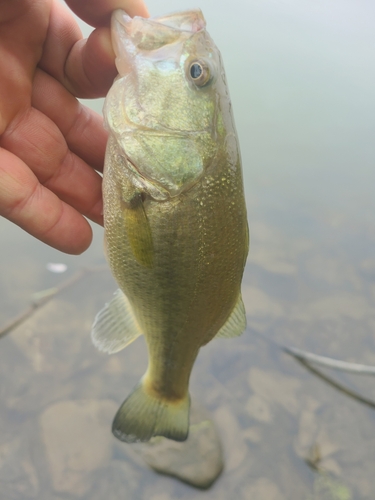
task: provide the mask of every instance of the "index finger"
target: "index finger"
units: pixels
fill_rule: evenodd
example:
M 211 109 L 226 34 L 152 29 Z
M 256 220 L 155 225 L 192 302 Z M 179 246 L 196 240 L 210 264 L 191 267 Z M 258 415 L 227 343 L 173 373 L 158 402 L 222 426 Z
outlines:
M 59 81 L 76 97 L 89 98 L 102 97 L 107 93 L 117 73 L 115 65 L 115 56 L 112 49 L 110 31 L 109 27 L 111 14 L 114 9 L 121 7 L 129 13 L 148 16 L 148 12 L 142 0 L 67 0 L 69 5 L 82 19 L 91 24 L 100 27 L 93 31 L 87 40 L 82 39 L 82 34 L 71 12 L 62 4 L 56 1 L 52 4 L 50 18 L 50 27 L 43 48 L 43 54 L 39 62 L 39 67 Z

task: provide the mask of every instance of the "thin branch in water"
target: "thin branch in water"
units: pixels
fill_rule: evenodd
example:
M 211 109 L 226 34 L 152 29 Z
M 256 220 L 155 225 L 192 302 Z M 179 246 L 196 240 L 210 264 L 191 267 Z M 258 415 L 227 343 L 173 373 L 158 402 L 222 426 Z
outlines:
M 323 356 L 319 356 L 309 352 L 292 347 L 286 346 L 257 331 L 254 331 L 257 335 L 265 340 L 269 343 L 274 345 L 283 351 L 292 356 L 303 366 L 309 371 L 340 392 L 361 403 L 375 410 L 375 401 L 374 401 L 363 396 L 359 393 L 353 390 L 348 388 L 327 375 L 314 366 L 313 365 L 314 363 L 326 367 L 341 371 L 360 374 L 375 374 L 375 370 L 373 366 L 345 362 L 343 361 Z
M 297 358 L 298 362 L 315 375 L 334 388 L 345 395 L 375 410 L 375 402 L 363 396 L 359 393 L 348 388 L 325 374 L 318 369 L 310 365 L 309 362 Z
M 319 355 L 291 346 L 287 346 L 280 343 L 261 333 L 255 331 L 255 333 L 269 342 L 275 345 L 282 350 L 303 362 L 316 364 L 336 370 L 365 375 L 375 375 L 375 366 L 355 363 L 348 362 L 324 356 Z
M 31 303 L 27 308 L 14 318 L 4 325 L 0 330 L 0 339 L 31 317 L 36 311 L 58 294 L 81 279 L 82 277 L 91 272 L 100 272 L 108 269 L 107 265 L 94 267 L 82 268 L 57 287 L 44 290 L 33 294 Z
M 340 360 L 324 356 L 318 355 L 293 347 L 288 347 L 286 346 L 282 349 L 289 354 L 303 361 L 334 369 L 351 373 L 354 373 L 366 375 L 375 375 L 375 368 L 374 366 L 355 363 L 347 362 Z

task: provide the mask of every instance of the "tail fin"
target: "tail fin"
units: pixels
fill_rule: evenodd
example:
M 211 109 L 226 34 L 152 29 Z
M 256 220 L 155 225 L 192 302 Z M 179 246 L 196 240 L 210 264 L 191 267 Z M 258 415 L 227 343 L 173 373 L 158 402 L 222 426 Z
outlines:
M 188 438 L 190 401 L 189 394 L 182 401 L 174 402 L 168 402 L 150 395 L 145 391 L 142 382 L 140 382 L 119 409 L 114 419 L 112 427 L 112 432 L 119 440 L 130 443 L 148 441 L 154 436 L 163 436 L 176 441 L 184 441 Z

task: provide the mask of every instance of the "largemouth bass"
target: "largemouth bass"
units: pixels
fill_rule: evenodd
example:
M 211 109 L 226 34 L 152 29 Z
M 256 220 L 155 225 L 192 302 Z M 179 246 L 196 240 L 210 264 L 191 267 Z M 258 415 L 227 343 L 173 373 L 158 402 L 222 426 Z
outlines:
M 145 441 L 158 434 L 181 442 L 187 438 L 189 426 L 189 377 L 199 349 L 214 337 L 239 336 L 247 326 L 240 287 L 248 249 L 248 233 L 239 150 L 221 56 L 205 28 L 205 21 L 200 9 L 152 19 L 131 18 L 119 9 L 112 16 L 112 34 L 118 75 L 105 100 L 104 115 L 109 133 L 103 183 L 106 252 L 111 270 L 120 288 L 111 301 L 97 316 L 92 331 L 93 342 L 100 350 L 110 353 L 119 351 L 140 335 L 145 334 L 149 358 L 148 369 L 140 382 L 120 408 L 113 422 L 113 435 L 126 442 Z

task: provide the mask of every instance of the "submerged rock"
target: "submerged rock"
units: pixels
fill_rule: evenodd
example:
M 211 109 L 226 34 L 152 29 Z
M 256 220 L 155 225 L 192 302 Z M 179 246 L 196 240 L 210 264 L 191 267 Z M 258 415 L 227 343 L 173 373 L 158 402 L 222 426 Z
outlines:
M 189 437 L 185 442 L 178 442 L 162 437 L 154 437 L 147 443 L 139 443 L 131 446 L 141 456 L 146 463 L 156 471 L 160 473 L 173 476 L 195 487 L 204 489 L 209 488 L 221 473 L 224 465 L 221 442 L 216 428 L 207 411 L 198 405 L 193 403 L 191 409 Z
M 109 431 L 110 424 L 113 414 L 117 407 L 113 401 L 107 400 L 98 401 L 94 400 L 82 401 L 61 401 L 47 408 L 41 416 L 40 421 L 42 436 L 50 468 L 53 489 L 60 493 L 69 493 L 79 497 L 86 493 L 90 489 L 92 480 L 91 473 L 96 470 L 107 465 L 111 457 L 112 451 L 112 438 Z

